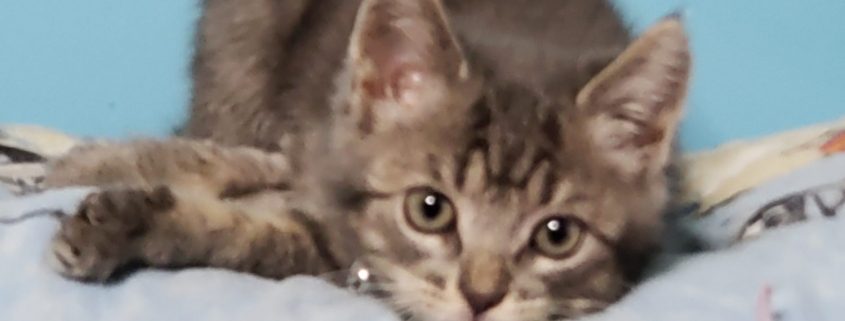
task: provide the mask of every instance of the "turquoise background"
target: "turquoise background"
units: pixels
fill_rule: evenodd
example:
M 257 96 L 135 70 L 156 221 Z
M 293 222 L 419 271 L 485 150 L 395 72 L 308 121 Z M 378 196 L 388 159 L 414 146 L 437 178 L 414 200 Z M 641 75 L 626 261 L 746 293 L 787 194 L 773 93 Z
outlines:
M 192 38 L 192 26 L 197 16 L 196 2 L 185 0 L 0 0 L 0 123 L 34 123 L 54 127 L 77 135 L 117 137 L 144 135 L 165 136 L 184 116 L 189 93 L 188 70 Z M 679 10 L 685 14 L 693 41 L 696 66 L 694 83 L 682 139 L 688 149 L 709 148 L 730 139 L 756 136 L 845 116 L 845 0 L 618 0 L 618 4 L 637 31 L 670 12 Z

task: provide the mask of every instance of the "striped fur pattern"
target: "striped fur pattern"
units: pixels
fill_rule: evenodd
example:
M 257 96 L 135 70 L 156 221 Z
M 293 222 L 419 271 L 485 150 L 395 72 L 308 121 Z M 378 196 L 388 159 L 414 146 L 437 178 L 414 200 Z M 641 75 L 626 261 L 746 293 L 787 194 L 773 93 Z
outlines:
M 427 321 L 564 320 L 602 309 L 625 294 L 637 277 L 659 240 L 661 215 L 670 200 L 667 170 L 690 75 L 690 56 L 683 27 L 676 17 L 667 18 L 633 41 L 607 2 L 582 0 L 534 1 L 363 0 L 354 10 L 329 0 L 318 6 L 306 1 L 248 0 L 252 5 L 232 9 L 225 1 L 207 0 L 200 30 L 194 108 L 186 134 L 194 138 L 87 146 L 52 164 L 48 186 L 95 185 L 107 188 L 86 200 L 76 215 L 66 220 L 56 237 L 51 258 L 58 271 L 71 278 L 103 281 L 133 262 L 160 267 L 215 266 L 279 279 L 294 274 L 326 275 L 363 262 L 372 269 L 374 291 L 407 319 Z M 277 68 L 302 76 L 292 64 L 304 57 L 294 43 L 322 48 L 328 62 L 344 62 L 332 73 L 322 65 L 302 81 L 304 86 L 330 73 L 336 88 L 291 86 L 277 96 L 288 104 L 273 103 L 267 87 L 279 83 Z M 328 38 L 298 38 L 287 23 L 328 31 Z M 287 47 L 264 52 L 268 28 L 275 28 Z M 305 12 L 294 20 L 279 22 L 265 15 L 288 5 L 285 15 Z M 256 50 L 256 61 L 240 57 L 239 46 Z M 240 20 L 222 21 L 227 7 Z M 345 17 L 323 26 L 318 17 Z M 346 40 L 335 44 L 338 30 L 346 30 Z M 229 31 L 262 30 L 235 37 Z M 239 29 L 223 28 L 228 24 L 245 24 Z

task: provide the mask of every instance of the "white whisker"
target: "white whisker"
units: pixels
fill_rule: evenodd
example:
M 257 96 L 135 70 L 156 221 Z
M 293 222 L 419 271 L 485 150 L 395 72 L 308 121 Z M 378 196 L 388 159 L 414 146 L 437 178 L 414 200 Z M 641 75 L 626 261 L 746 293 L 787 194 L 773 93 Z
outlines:
M 554 301 L 552 305 L 551 314 L 559 317 L 560 318 L 574 318 L 584 316 L 591 313 L 597 312 L 606 308 L 613 303 L 605 300 L 581 297 L 579 298 L 572 298 L 562 299 Z

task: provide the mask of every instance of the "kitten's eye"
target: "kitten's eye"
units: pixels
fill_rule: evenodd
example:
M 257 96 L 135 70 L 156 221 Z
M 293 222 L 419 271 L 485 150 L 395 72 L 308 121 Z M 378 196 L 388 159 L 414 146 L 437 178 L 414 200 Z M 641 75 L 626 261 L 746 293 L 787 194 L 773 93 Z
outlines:
M 429 188 L 417 188 L 409 191 L 404 203 L 405 211 L 405 215 L 411 226 L 420 231 L 426 233 L 441 233 L 453 227 L 455 219 L 455 210 L 452 204 L 446 196 Z
M 571 219 L 560 217 L 555 217 L 545 221 L 537 227 L 532 237 L 532 246 L 543 255 L 556 259 L 562 259 L 572 255 L 579 246 L 583 238 L 583 230 L 581 225 Z

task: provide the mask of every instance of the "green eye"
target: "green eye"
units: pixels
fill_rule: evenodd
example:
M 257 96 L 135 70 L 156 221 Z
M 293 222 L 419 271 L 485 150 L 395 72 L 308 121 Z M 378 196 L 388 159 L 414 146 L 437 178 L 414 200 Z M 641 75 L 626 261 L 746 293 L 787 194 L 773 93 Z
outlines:
M 582 242 L 583 236 L 583 228 L 578 222 L 568 218 L 562 217 L 555 217 L 549 219 L 538 225 L 532 237 L 532 245 L 540 253 L 548 257 L 556 259 L 562 259 L 574 254 Z
M 446 196 L 430 188 L 417 188 L 409 191 L 406 197 L 404 207 L 406 218 L 412 227 L 423 233 L 442 233 L 452 228 L 456 219 L 454 206 Z

